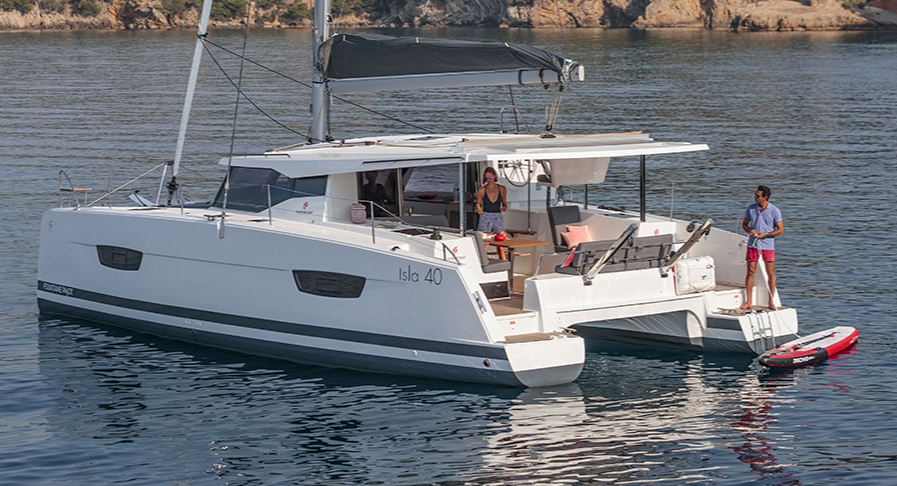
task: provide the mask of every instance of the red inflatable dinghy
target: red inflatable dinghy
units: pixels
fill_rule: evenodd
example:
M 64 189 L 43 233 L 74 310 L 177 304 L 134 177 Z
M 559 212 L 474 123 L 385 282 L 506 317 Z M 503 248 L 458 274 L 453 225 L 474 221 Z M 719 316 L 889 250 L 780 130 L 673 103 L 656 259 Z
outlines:
M 859 336 L 859 331 L 852 327 L 840 326 L 799 338 L 767 351 L 759 357 L 759 363 L 770 368 L 780 368 L 801 366 L 819 363 L 849 348 L 856 343 Z

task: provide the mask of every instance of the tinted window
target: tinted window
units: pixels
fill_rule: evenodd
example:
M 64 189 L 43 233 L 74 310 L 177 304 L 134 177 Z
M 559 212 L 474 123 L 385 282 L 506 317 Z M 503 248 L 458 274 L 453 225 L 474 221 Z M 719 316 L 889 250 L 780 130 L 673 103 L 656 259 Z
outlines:
M 98 255 L 101 265 L 118 270 L 135 271 L 139 269 L 142 261 L 142 252 L 135 250 L 113 246 L 98 245 L 97 248 Z
M 230 187 L 227 197 L 227 208 L 258 212 L 268 209 L 268 200 L 269 186 L 272 206 L 292 198 L 324 195 L 326 187 L 327 177 L 323 176 L 295 179 L 290 178 L 271 169 L 234 167 L 230 173 Z M 223 183 L 214 203 L 214 207 L 221 207 L 224 203 L 224 187 Z
M 330 272 L 303 270 L 294 270 L 293 273 L 298 289 L 302 292 L 314 295 L 339 298 L 357 298 L 362 294 L 366 279 L 363 277 L 345 274 Z

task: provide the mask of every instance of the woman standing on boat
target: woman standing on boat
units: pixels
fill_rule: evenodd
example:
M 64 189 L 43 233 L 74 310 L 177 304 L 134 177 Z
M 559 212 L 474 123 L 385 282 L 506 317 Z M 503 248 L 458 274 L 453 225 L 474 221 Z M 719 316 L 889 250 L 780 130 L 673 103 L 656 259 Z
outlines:
M 487 167 L 484 172 L 483 179 L 484 185 L 477 190 L 476 201 L 476 210 L 479 217 L 478 231 L 490 233 L 501 233 L 505 231 L 502 213 L 507 210 L 507 202 L 506 187 L 496 183 L 497 175 L 496 171 L 491 167 Z

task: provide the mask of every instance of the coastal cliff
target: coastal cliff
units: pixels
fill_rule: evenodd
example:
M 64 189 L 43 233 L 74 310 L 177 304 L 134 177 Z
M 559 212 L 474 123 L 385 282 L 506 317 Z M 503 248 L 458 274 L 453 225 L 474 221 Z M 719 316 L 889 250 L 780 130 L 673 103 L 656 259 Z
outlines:
M 356 1 L 349 8 L 334 14 L 340 26 L 477 26 L 543 28 L 698 28 L 741 31 L 854 30 L 897 27 L 897 0 L 778 0 L 377 0 L 370 2 Z M 198 20 L 197 6 L 183 0 L 70 0 L 68 4 L 57 0 L 0 0 L 0 30 L 147 29 L 194 28 Z M 310 26 L 310 6 L 308 0 L 263 0 L 253 2 L 251 17 L 253 24 L 273 28 Z M 240 26 L 245 12 L 245 0 L 227 0 L 213 14 L 212 26 Z

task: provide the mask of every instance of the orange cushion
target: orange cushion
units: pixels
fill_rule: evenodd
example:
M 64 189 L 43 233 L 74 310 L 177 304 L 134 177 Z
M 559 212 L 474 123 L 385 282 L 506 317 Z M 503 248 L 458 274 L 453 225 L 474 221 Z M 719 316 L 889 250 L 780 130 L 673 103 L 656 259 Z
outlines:
M 561 236 L 571 251 L 561 266 L 562 267 L 568 267 L 573 263 L 575 256 L 575 251 L 579 243 L 592 241 L 591 235 L 587 226 L 575 226 L 570 225 L 566 226 L 567 232 L 561 232 Z
M 573 249 L 568 255 L 565 260 L 561 266 L 563 268 L 569 267 L 573 262 L 575 258 L 575 249 Z
M 566 244 L 570 249 L 574 249 L 579 243 L 584 242 L 592 241 L 591 235 L 587 226 L 575 226 L 569 225 L 566 226 L 567 232 L 561 232 L 561 236 Z

